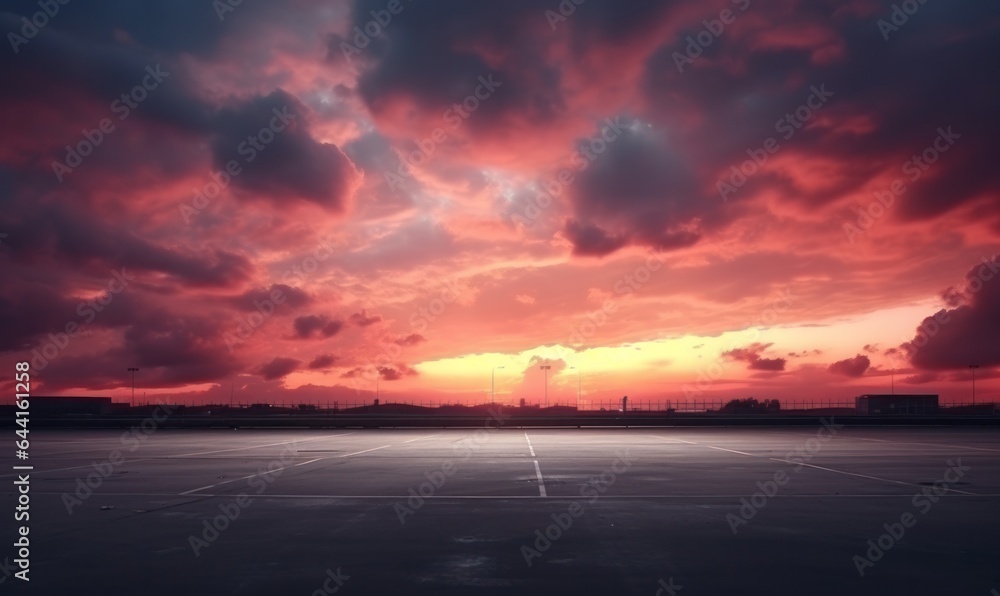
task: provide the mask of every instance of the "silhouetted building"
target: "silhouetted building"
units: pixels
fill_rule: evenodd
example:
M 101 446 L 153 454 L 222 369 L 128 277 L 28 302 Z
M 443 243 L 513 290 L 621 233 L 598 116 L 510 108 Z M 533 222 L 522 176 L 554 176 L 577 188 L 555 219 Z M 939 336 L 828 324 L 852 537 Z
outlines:
M 935 394 L 867 394 L 856 397 L 856 410 L 858 414 L 867 415 L 897 415 L 920 414 L 936 414 L 939 410 L 939 396 Z

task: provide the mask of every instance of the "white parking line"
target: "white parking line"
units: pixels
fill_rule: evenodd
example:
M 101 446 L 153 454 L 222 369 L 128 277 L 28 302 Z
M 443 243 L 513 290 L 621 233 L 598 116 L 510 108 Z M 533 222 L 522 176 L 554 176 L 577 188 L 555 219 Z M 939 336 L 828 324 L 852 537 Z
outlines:
M 165 456 L 168 458 L 178 458 L 203 455 L 236 451 L 255 449 L 282 445 L 303 443 L 332 438 L 346 436 L 354 433 L 345 433 L 337 435 L 329 435 L 315 438 L 289 441 L 268 444 L 237 448 L 219 450 L 211 451 L 197 452 Z
M 663 440 L 667 441 L 683 443 L 684 444 L 697 445 L 698 443 L 674 437 L 665 437 L 657 435 L 646 435 L 646 436 Z
M 534 464 L 537 476 L 540 495 L 540 497 L 547 497 L 546 489 L 545 488 L 543 478 L 538 461 L 534 459 Z
M 863 478 L 890 483 L 916 487 L 919 488 L 928 488 L 918 484 L 895 480 L 866 475 L 828 468 L 802 462 L 797 462 L 774 458 L 768 458 L 772 460 L 795 465 L 800 465 L 835 473 Z M 973 493 L 950 488 L 946 488 L 945 490 L 965 495 L 976 496 L 976 493 Z
M 526 432 L 524 433 L 529 449 L 530 454 L 533 458 L 534 457 L 536 456 L 527 433 Z
M 706 447 L 712 449 L 729 452 L 747 456 L 756 457 L 761 457 L 761 456 L 739 451 L 730 449 L 712 446 L 708 445 L 703 445 Z
M 185 496 L 204 490 L 243 480 L 249 479 L 258 476 L 263 476 L 275 473 L 291 467 L 296 467 L 317 461 L 324 458 L 318 458 L 308 461 L 267 471 L 229 480 L 215 484 L 202 487 L 179 493 L 180 496 Z
M 420 437 L 406 441 L 403 441 L 402 444 L 406 444 L 438 436 L 440 436 L 440 432 L 439 434 L 430 435 L 428 436 Z
M 932 446 L 942 448 L 963 449 L 992 452 L 1000 452 L 1000 449 L 996 449 L 939 443 L 900 441 L 892 441 L 864 438 L 858 437 L 859 440 L 871 441 L 899 445 L 917 445 Z

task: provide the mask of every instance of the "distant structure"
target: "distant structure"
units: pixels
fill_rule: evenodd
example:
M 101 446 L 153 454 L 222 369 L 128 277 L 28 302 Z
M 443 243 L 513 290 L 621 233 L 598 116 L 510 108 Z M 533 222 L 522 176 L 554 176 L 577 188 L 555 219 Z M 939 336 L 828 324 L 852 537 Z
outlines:
M 867 394 L 856 397 L 856 412 L 861 415 L 901 415 L 924 414 L 937 414 L 939 410 L 939 396 L 935 394 Z
M 42 416 L 49 415 L 102 415 L 112 413 L 112 399 L 108 397 L 68 397 L 34 396 L 31 399 L 31 412 Z

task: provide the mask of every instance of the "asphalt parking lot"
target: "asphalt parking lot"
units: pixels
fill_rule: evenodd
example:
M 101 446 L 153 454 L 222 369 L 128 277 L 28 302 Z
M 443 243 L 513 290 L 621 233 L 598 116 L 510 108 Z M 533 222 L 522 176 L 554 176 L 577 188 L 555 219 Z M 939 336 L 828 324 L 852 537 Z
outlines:
M 205 430 L 33 431 L 29 462 L 4 459 L 5 544 L 17 540 L 18 477 L 11 466 L 30 463 L 30 583 L 16 579 L 15 547 L 0 552 L 2 589 L 10 593 L 59 594 L 661 594 L 967 594 L 987 596 L 1000 587 L 1000 430 L 985 428 L 751 428 L 516 429 L 494 420 L 477 429 L 343 430 Z

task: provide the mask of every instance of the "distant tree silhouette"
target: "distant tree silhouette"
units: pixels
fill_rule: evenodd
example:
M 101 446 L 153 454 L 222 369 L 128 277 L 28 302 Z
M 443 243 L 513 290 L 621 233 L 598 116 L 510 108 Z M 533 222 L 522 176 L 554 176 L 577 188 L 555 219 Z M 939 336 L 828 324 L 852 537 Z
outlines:
M 766 399 L 762 401 L 752 397 L 729 400 L 719 411 L 729 413 L 767 413 L 780 411 L 781 406 L 779 400 L 775 399 L 770 400 Z

